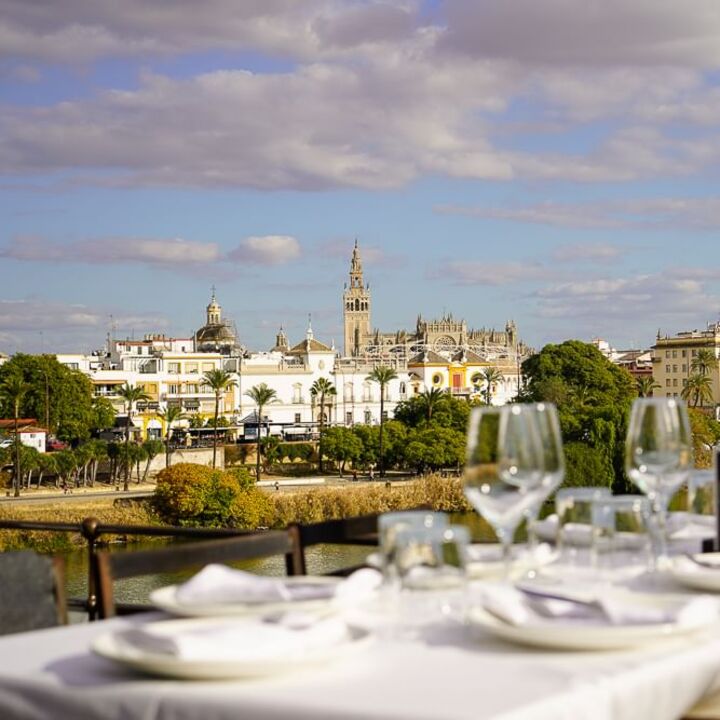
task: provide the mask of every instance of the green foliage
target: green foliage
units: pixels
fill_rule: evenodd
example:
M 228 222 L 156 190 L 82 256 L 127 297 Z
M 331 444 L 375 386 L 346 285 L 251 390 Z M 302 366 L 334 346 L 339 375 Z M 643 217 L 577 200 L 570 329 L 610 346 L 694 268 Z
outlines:
M 34 355 L 17 354 L 0 367 L 0 385 L 12 377 L 20 378 L 27 386 L 19 408 L 19 416 L 36 418 L 39 424 L 44 426 L 49 418 L 49 431 L 61 439 L 69 441 L 83 440 L 89 437 L 92 430 L 96 429 L 98 418 L 93 409 L 93 391 L 91 381 L 82 373 L 68 368 L 51 355 Z M 6 401 L 2 401 L 0 408 L 3 417 L 12 417 L 13 410 Z
M 268 497 L 253 485 L 245 471 L 241 469 L 223 471 L 196 464 L 181 463 L 162 470 L 158 475 L 153 504 L 159 515 L 165 522 L 178 525 L 216 527 L 228 526 L 252 529 L 265 524 L 269 518 L 270 508 Z
M 587 444 L 575 441 L 567 443 L 564 448 L 566 461 L 566 472 L 564 486 L 584 487 L 601 486 L 612 487 L 615 479 L 613 468 L 604 452 Z
M 404 456 L 407 464 L 421 471 L 446 467 L 454 467 L 464 464 L 465 460 L 466 439 L 465 434 L 451 428 L 435 426 L 413 430 L 408 436 Z
M 116 412 L 114 407 L 109 399 L 102 397 L 97 397 L 92 399 L 91 412 L 91 430 L 95 432 L 113 427 L 115 422 Z
M 279 438 L 274 436 L 269 436 L 261 439 L 260 444 L 261 451 L 264 462 L 264 466 L 266 470 L 281 459 L 281 454 L 279 450 L 281 443 Z
M 323 436 L 323 451 L 326 457 L 340 464 L 340 475 L 344 472 L 346 463 L 351 462 L 356 462 L 360 457 L 362 450 L 362 444 L 356 433 L 350 428 L 338 426 L 325 429 Z
M 612 469 L 610 483 L 614 477 L 618 486 L 624 486 L 624 443 L 630 406 L 636 395 L 636 383 L 627 371 L 612 364 L 595 346 L 571 339 L 559 345 L 550 344 L 524 362 L 522 368 L 527 385 L 521 399 L 527 401 L 548 401 L 557 404 L 564 443 L 582 443 L 603 456 L 602 466 L 609 469 L 600 474 L 598 481 Z
M 432 401 L 432 407 L 430 419 L 428 419 L 428 399 L 424 393 L 415 396 L 406 401 L 399 403 L 393 417 L 409 427 L 414 428 L 433 423 L 438 426 L 454 429 L 465 433 L 471 405 L 465 400 L 456 398 L 444 391 L 439 397 L 434 397 Z
M 689 408 L 689 415 L 693 439 L 695 465 L 699 468 L 710 468 L 712 465 L 712 447 L 720 442 L 720 423 L 701 411 L 691 408 Z
M 379 446 L 379 427 L 367 425 L 355 425 L 352 429 L 353 433 L 359 438 L 362 448 L 361 452 L 357 460 L 357 464 L 361 467 L 366 468 L 372 465 L 376 465 L 378 460 Z

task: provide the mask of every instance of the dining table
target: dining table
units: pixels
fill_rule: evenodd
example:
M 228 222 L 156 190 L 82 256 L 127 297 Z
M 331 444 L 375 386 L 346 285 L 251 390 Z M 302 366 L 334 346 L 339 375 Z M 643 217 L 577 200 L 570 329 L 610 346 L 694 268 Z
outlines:
M 363 647 L 331 662 L 304 667 L 301 660 L 292 671 L 255 678 L 210 681 L 169 679 L 142 674 L 92 653 L 91 644 L 102 635 L 145 626 L 169 616 L 153 612 L 0 637 L 0 717 L 4 720 L 187 720 L 192 719 L 297 720 L 424 720 L 671 720 L 680 717 L 699 700 L 720 689 L 720 623 L 698 632 L 634 649 L 578 652 L 528 648 L 506 642 L 453 614 L 436 617 L 398 633 L 388 625 L 376 627 Z

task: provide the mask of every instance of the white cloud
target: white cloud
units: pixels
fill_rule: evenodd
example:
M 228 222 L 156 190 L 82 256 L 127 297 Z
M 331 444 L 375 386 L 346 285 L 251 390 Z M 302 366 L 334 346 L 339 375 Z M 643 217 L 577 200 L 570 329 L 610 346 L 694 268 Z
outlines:
M 270 235 L 266 236 L 253 236 L 246 238 L 240 242 L 239 246 L 228 254 L 228 258 L 237 262 L 243 262 L 260 265 L 276 265 L 285 264 L 299 258 L 301 254 L 301 246 L 297 239 L 291 236 L 277 235 Z
M 430 273 L 431 277 L 444 279 L 459 285 L 497 286 L 549 279 L 557 275 L 556 271 L 548 268 L 537 262 L 531 261 L 526 262 L 488 263 L 477 261 L 450 261 L 442 264 Z
M 201 243 L 181 239 L 125 238 L 119 237 L 85 240 L 64 244 L 55 243 L 46 239 L 37 237 L 16 237 L 0 250 L 0 257 L 26 261 L 87 263 L 96 264 L 127 263 L 155 264 L 173 266 L 212 263 L 218 261 L 221 257 L 218 245 L 214 243 Z
M 476 57 L 496 57 L 529 64 L 568 65 L 683 65 L 691 67 L 717 67 L 720 63 L 720 10 L 715 0 L 694 0 L 681 4 L 673 0 L 605 0 L 589 3 L 585 0 L 529 0 L 468 2 L 464 0 L 448 0 L 445 4 L 449 30 L 443 42 L 447 49 Z
M 625 248 L 615 245 L 604 243 L 594 243 L 579 243 L 560 245 L 554 249 L 552 255 L 554 260 L 558 262 L 601 262 L 605 263 L 614 261 L 618 259 L 626 252 Z

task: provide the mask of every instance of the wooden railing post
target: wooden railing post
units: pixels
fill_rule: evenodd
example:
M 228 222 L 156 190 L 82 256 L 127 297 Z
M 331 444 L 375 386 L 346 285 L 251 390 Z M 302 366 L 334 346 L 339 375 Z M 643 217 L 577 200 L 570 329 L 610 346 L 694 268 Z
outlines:
M 92 517 L 88 517 L 83 520 L 81 524 L 81 530 L 83 537 L 87 540 L 88 560 L 88 594 L 86 602 L 89 622 L 97 620 L 98 614 L 96 552 L 97 540 L 100 534 L 99 529 L 99 519 Z

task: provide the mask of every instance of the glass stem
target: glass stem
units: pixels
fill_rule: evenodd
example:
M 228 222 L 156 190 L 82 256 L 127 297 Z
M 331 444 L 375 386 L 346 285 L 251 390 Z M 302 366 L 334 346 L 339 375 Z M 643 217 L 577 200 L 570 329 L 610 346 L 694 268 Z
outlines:
M 658 492 L 649 498 L 651 503 L 653 522 L 653 548 L 652 571 L 659 571 L 665 563 L 668 557 L 667 536 L 667 508 L 669 500 L 663 493 Z
M 527 546 L 531 553 L 533 553 L 537 550 L 539 543 L 536 527 L 536 522 L 537 522 L 540 510 L 540 506 L 539 505 L 530 509 L 526 512 L 526 524 Z
M 502 549 L 503 571 L 503 578 L 505 582 L 510 581 L 512 560 L 512 544 L 513 534 L 506 531 L 500 531 L 498 534 Z

